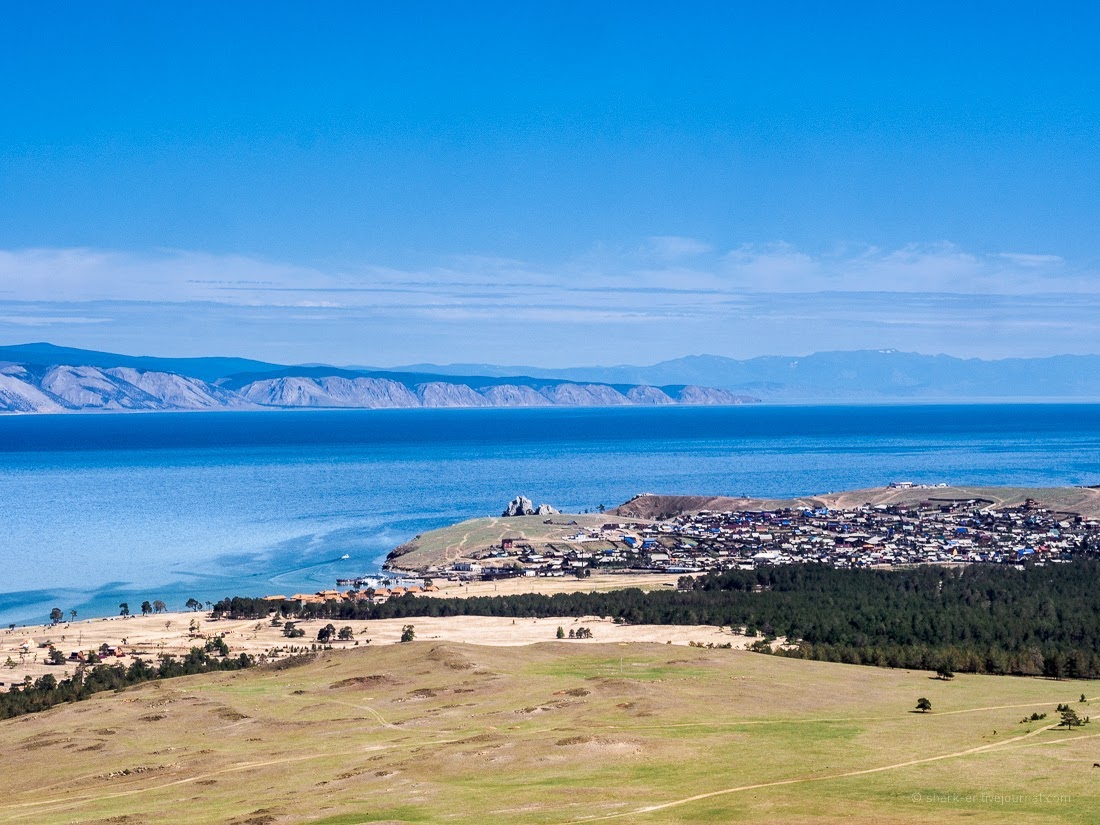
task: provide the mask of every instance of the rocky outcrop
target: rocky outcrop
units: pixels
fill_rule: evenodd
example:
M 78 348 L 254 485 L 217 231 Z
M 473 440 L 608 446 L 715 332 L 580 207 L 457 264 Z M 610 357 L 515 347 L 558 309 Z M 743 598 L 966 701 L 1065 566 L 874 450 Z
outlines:
M 353 379 L 336 376 L 318 378 L 300 377 L 286 377 L 256 381 L 246 385 L 240 390 L 240 394 L 251 402 L 265 406 L 288 407 L 346 408 L 399 408 L 420 406 L 420 402 L 416 395 L 403 385 L 391 380 L 365 377 Z
M 416 392 L 422 406 L 435 408 L 458 407 L 477 407 L 488 406 L 489 402 L 481 395 L 473 389 L 463 384 L 455 384 L 443 382 L 431 382 L 417 385 Z
M 724 390 L 708 387 L 689 385 L 682 388 L 678 395 L 677 400 L 680 404 L 691 405 L 737 405 L 757 402 L 759 399 L 748 396 L 734 394 Z
M 535 511 L 531 500 L 524 496 L 520 495 L 513 499 L 507 506 L 505 510 L 502 514 L 503 517 L 513 517 L 518 516 L 533 515 Z
M 13 366 L 0 371 L 0 411 L 32 413 L 47 413 L 60 412 L 65 409 L 61 404 L 37 387 L 20 379 L 27 371 L 21 367 Z
M 539 392 L 555 405 L 572 406 L 614 406 L 627 405 L 631 403 L 625 396 L 610 386 L 594 384 L 582 385 L 567 383 L 563 383 L 546 387 Z
M 661 405 L 676 404 L 675 400 L 662 390 L 658 388 L 650 386 L 636 386 L 627 391 L 626 397 L 632 404 L 641 405 Z
M 552 402 L 547 398 L 531 387 L 506 384 L 481 388 L 479 392 L 491 406 L 515 407 L 551 406 Z
M 118 379 L 141 390 L 159 401 L 162 408 L 186 410 L 204 410 L 234 408 L 248 408 L 254 406 L 235 393 L 211 385 L 197 379 L 170 373 L 151 371 L 142 372 L 132 368 L 112 368 L 104 371 L 105 375 Z
M 7 365 L 0 373 L 0 412 L 55 412 L 89 410 L 128 411 L 233 409 L 253 406 L 236 393 L 218 388 L 197 379 L 170 373 L 123 368 L 102 369 L 97 367 L 62 365 L 29 369 L 20 365 Z
M 314 379 L 306 378 L 284 377 L 258 381 L 248 385 L 241 390 L 241 395 L 248 400 L 260 405 L 271 406 L 302 407 L 318 407 L 345 406 L 341 404 L 333 404 L 331 398 Z
M 340 401 L 343 406 L 377 409 L 386 408 L 400 408 L 418 405 L 416 397 L 405 385 L 388 379 L 364 378 L 349 379 L 341 377 L 327 377 L 318 380 L 320 385 L 329 398 Z
M 124 380 L 107 374 L 98 368 L 83 366 L 58 366 L 49 370 L 41 380 L 39 387 L 72 409 L 133 410 L 154 410 L 164 408 L 157 398 Z
M 548 504 L 540 504 L 537 508 L 533 505 L 532 501 L 525 496 L 520 495 L 513 499 L 508 505 L 502 515 L 504 517 L 528 516 L 533 515 L 543 516 L 558 514 L 559 511 Z

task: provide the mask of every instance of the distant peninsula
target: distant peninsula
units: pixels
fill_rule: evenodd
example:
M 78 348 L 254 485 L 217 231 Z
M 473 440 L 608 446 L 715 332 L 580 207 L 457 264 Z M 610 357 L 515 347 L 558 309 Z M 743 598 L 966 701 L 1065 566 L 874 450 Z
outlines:
M 0 413 L 27 413 L 254 410 L 269 409 L 348 409 L 631 406 L 685 405 L 735 405 L 759 402 L 755 396 L 691 384 L 655 386 L 639 384 L 588 382 L 520 376 L 442 376 L 429 373 L 347 369 L 323 366 L 291 367 L 233 358 L 160 359 L 55 347 L 48 343 L 0 347 Z
M 386 368 L 319 364 L 288 365 L 234 357 L 171 358 L 127 355 L 35 343 L 0 346 L 0 412 L 46 413 L 88 411 L 439 408 L 490 407 L 564 407 L 733 405 L 763 402 L 821 404 L 1041 401 L 1100 402 L 1100 354 L 990 360 L 903 352 L 892 349 L 816 353 L 802 356 L 766 356 L 742 360 L 710 355 L 687 356 L 647 366 L 538 367 L 485 364 L 419 364 Z

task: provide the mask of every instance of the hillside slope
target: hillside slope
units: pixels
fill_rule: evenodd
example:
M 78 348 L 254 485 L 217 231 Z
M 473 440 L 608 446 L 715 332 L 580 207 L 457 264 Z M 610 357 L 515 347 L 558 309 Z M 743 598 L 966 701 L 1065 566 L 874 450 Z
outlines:
M 948 683 L 927 674 L 794 660 L 736 651 L 648 645 L 574 645 L 558 641 L 515 649 L 425 641 L 323 654 L 309 663 L 155 682 L 0 724 L 0 774 L 5 777 L 0 822 L 68 823 L 155 822 L 348 825 L 369 822 L 567 823 L 597 820 L 616 822 L 797 822 L 894 823 L 926 821 L 1087 823 L 1100 806 L 1100 789 L 1094 779 L 1095 739 L 1088 729 L 1056 730 L 1056 703 L 1100 700 L 1097 683 L 963 675 Z M 918 697 L 930 699 L 932 713 L 913 713 Z M 371 634 L 356 622 L 356 639 Z M 1020 722 L 1034 712 L 1046 720 Z

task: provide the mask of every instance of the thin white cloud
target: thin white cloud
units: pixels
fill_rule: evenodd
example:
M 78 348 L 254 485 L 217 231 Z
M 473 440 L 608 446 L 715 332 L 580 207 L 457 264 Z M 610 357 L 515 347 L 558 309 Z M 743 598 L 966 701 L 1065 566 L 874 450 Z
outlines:
M 713 251 L 713 247 L 707 243 L 690 237 L 671 235 L 650 236 L 643 246 L 643 251 L 661 261 L 671 262 L 703 255 Z
M 1018 266 L 1026 267 L 1041 268 L 1055 267 L 1060 266 L 1065 263 L 1065 259 L 1060 256 L 1054 255 L 1022 253 L 1002 252 L 999 256 Z
M 58 315 L 0 315 L 0 324 L 27 327 L 40 327 L 62 325 L 78 325 L 110 323 L 113 319 L 104 317 L 68 316 Z
M 818 291 L 822 288 L 821 279 L 826 275 L 820 261 L 786 244 L 753 245 L 746 244 L 727 253 L 724 258 L 725 269 L 733 278 L 733 285 L 754 291 Z M 831 288 L 836 285 L 830 284 L 825 288 Z
M 729 286 L 759 292 L 842 292 L 953 293 L 983 295 L 1043 294 L 1052 291 L 1070 293 L 1093 293 L 1100 281 L 1096 273 L 1072 269 L 1060 256 L 1005 253 L 984 255 L 968 252 L 948 242 L 928 245 L 913 244 L 889 251 L 873 247 L 814 256 L 783 244 L 763 245 L 745 245 L 728 253 L 723 259 Z
M 1098 274 L 1070 267 L 1060 256 L 1018 253 L 976 254 L 950 244 L 912 245 L 890 250 L 868 247 L 814 255 L 786 244 L 742 245 L 721 256 L 708 255 L 688 265 L 682 258 L 701 255 L 710 248 L 690 238 L 659 236 L 662 260 L 639 261 L 632 253 L 601 252 L 551 266 L 537 266 L 510 259 L 463 256 L 441 266 L 419 269 L 372 266 L 331 270 L 235 255 L 180 251 L 137 253 L 76 248 L 57 249 L 0 250 L 0 299 L 19 301 L 207 301 L 232 305 L 329 307 L 491 302 L 501 306 L 529 302 L 534 295 L 550 307 L 564 300 L 577 301 L 578 292 L 618 294 L 617 300 L 640 306 L 698 304 L 746 293 L 884 292 L 1007 295 L 1063 293 L 1094 294 Z

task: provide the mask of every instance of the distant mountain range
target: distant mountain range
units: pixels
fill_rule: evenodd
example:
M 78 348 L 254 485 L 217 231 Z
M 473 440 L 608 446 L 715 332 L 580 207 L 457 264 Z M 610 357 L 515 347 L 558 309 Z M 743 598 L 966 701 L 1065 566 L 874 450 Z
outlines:
M 722 405 L 752 403 L 760 399 L 713 388 L 693 385 L 650 386 L 627 383 L 584 382 L 531 376 L 440 375 L 422 371 L 351 369 L 322 366 L 288 366 L 235 358 L 172 359 L 130 356 L 66 348 L 42 343 L 0 347 L 0 412 L 53 413 L 72 411 L 189 411 L 279 408 L 399 408 L 669 405 Z
M 1100 355 L 1068 355 L 1040 358 L 1013 358 L 996 360 L 962 359 L 946 355 L 926 355 L 889 350 L 821 352 L 806 356 L 769 356 L 740 360 L 710 355 L 690 356 L 647 366 L 582 367 L 550 370 L 531 367 L 505 367 L 479 364 L 419 365 L 399 368 L 414 371 L 423 370 L 442 375 L 454 373 L 492 375 L 520 373 L 537 377 L 553 376 L 565 380 L 644 384 L 699 384 L 752 395 L 767 401 L 859 401 L 998 399 L 1011 398 L 1078 398 L 1100 399 Z
M 417 365 L 386 369 L 370 367 L 290 366 L 239 358 L 162 358 L 105 353 L 39 343 L 0 347 L 0 412 L 55 412 L 89 410 L 215 410 L 284 408 L 525 407 L 533 406 L 720 405 L 759 402 L 850 402 L 1006 399 L 1015 398 L 1100 399 L 1100 355 L 985 360 L 923 355 L 892 350 L 819 353 L 802 357 L 773 356 L 742 360 L 704 355 L 666 361 L 650 366 L 579 367 L 556 370 L 479 364 Z

